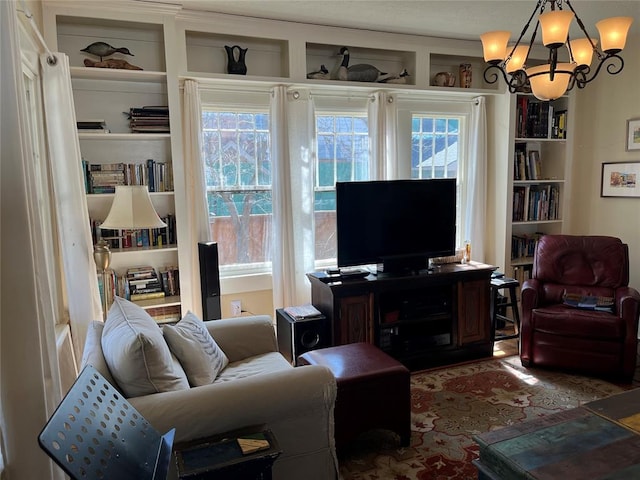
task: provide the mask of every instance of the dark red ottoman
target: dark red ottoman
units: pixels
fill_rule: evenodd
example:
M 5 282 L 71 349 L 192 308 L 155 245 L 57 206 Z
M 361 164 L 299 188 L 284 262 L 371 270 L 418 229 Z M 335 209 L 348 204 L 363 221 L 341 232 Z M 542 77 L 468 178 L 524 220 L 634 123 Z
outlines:
M 399 435 L 401 444 L 407 447 L 410 443 L 410 373 L 406 367 L 373 345 L 366 343 L 355 343 L 309 351 L 298 357 L 298 365 L 324 365 L 331 370 L 337 380 L 337 397 L 335 407 L 335 432 L 336 448 L 339 450 L 361 433 L 374 428 L 391 430 Z

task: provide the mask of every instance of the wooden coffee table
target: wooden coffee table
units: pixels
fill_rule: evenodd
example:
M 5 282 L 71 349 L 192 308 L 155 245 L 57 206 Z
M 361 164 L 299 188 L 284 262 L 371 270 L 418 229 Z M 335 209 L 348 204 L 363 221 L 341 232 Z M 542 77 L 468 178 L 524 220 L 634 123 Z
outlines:
M 509 479 L 562 480 L 578 478 L 620 480 L 640 477 L 640 389 L 629 391 L 586 404 L 580 407 L 501 429 L 477 435 L 473 437 L 480 447 L 480 458 L 474 462 L 479 472 L 478 479 Z

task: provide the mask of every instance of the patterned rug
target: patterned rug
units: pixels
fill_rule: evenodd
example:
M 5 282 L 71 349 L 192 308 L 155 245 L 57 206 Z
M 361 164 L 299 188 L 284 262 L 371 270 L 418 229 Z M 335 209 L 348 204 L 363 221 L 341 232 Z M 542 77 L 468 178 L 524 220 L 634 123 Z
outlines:
M 597 379 L 539 369 L 522 368 L 518 355 L 411 374 L 412 434 L 410 448 L 401 448 L 395 435 L 390 432 L 378 430 L 364 434 L 340 455 L 340 471 L 344 480 L 477 480 L 477 471 L 470 461 L 478 457 L 478 448 L 471 435 L 511 425 L 567 409 L 623 391 L 629 388 Z

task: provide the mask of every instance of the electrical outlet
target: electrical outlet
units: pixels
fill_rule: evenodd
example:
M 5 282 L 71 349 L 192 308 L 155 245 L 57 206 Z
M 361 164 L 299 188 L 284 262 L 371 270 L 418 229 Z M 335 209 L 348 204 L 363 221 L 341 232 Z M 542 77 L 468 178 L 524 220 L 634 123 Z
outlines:
M 231 301 L 231 312 L 233 317 L 236 317 L 241 316 L 242 310 L 241 305 L 241 301 L 239 300 L 235 300 Z

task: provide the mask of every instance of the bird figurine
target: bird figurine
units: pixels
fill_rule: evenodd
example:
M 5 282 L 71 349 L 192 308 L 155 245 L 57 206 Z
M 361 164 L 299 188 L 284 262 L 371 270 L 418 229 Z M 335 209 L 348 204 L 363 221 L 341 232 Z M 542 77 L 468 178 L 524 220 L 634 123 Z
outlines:
M 101 63 L 103 61 L 103 57 L 106 57 L 114 54 L 115 53 L 120 53 L 132 56 L 135 56 L 125 47 L 121 47 L 117 48 L 110 45 L 104 42 L 95 42 L 80 51 L 94 55 L 100 58 Z
M 411 76 L 405 68 L 398 74 L 390 74 L 387 76 L 382 76 L 377 82 L 384 83 L 400 84 L 404 84 L 408 81 L 406 77 Z
M 358 64 L 349 66 L 350 56 L 348 49 L 345 47 L 341 47 L 340 54 L 343 58 L 337 73 L 337 77 L 339 80 L 343 80 L 365 82 L 375 82 L 383 75 L 387 75 L 387 72 L 382 72 L 374 66 L 369 64 Z
M 329 77 L 329 72 L 327 68 L 326 68 L 324 64 L 322 64 L 319 71 L 316 71 L 308 73 L 307 76 L 308 79 L 328 79 Z

